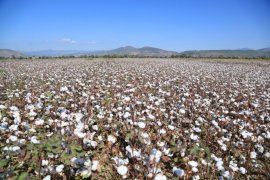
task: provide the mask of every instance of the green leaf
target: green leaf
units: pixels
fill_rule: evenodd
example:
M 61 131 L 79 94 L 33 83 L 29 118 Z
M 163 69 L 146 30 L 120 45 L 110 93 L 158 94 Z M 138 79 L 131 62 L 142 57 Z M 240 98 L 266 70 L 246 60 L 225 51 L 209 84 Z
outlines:
M 25 180 L 27 178 L 28 174 L 27 172 L 23 172 L 19 175 L 18 180 Z
M 6 159 L 2 159 L 1 161 L 0 159 L 0 168 L 7 166 L 9 162 L 10 161 Z

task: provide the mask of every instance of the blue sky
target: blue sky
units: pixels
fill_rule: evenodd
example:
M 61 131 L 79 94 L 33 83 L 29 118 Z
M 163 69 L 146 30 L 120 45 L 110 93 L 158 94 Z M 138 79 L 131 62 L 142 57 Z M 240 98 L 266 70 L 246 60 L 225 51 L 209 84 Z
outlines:
M 178 51 L 198 49 L 225 49 L 248 48 L 261 48 L 270 46 L 270 0 L 149 0 L 41 0 L 0 0 L 0 48 L 7 48 L 16 50 L 29 51 L 49 49 L 62 50 L 96 50 L 111 49 L 123 46 L 131 45 L 136 47 L 151 46 Z

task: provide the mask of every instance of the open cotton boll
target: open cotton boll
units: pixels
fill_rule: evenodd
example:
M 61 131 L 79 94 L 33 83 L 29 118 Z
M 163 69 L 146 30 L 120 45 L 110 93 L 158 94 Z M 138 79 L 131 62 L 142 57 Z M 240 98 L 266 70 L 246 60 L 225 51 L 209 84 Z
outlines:
M 197 141 L 199 138 L 200 137 L 192 133 L 190 136 L 190 139 L 194 141 Z
M 167 180 L 167 177 L 161 173 L 158 173 L 154 178 L 154 180 Z
M 48 175 L 44 177 L 43 180 L 51 180 L 51 175 Z
M 12 135 L 8 138 L 13 142 L 14 142 L 18 140 L 18 137 L 13 135 Z
M 189 161 L 188 164 L 193 167 L 197 167 L 198 166 L 198 162 L 194 161 Z
M 35 121 L 35 125 L 40 126 L 44 124 L 44 120 L 43 119 L 39 119 Z
M 56 167 L 56 172 L 60 173 L 61 172 L 63 171 L 64 167 L 64 165 L 62 164 L 57 166 Z
M 131 145 L 129 145 L 125 148 L 128 153 L 129 157 L 135 157 L 140 158 L 141 156 L 141 149 L 137 150 L 138 149 L 133 149 L 129 146 Z
M 258 154 L 254 151 L 253 150 L 250 154 L 250 158 L 252 159 L 256 159 L 257 155 Z
M 117 170 L 118 174 L 120 174 L 123 178 L 127 178 L 126 177 L 128 171 L 128 168 L 126 166 L 122 165 L 118 167 L 117 166 Z
M 119 166 L 124 165 L 128 165 L 129 163 L 129 162 L 128 158 L 124 159 L 117 157 L 113 157 L 115 158 L 112 158 L 118 167 Z
M 149 160 L 150 158 L 150 162 L 151 161 L 159 162 L 162 155 L 162 152 L 156 149 L 152 149 L 150 156 Z
M 140 126 L 138 127 L 142 129 L 145 128 L 146 124 L 143 122 L 138 122 L 137 125 Z
M 96 171 L 98 167 L 99 163 L 99 161 L 97 160 L 93 160 L 92 163 L 92 169 L 91 167 L 92 171 Z
M 31 142 L 31 143 L 35 144 L 39 144 L 40 143 L 39 139 L 38 141 L 36 136 L 33 136 L 30 138 Z
M 244 167 L 240 167 L 239 170 L 240 173 L 242 174 L 246 174 L 247 172 L 247 171 Z
M 112 136 L 114 135 L 109 135 L 107 139 L 107 140 L 113 144 L 117 141 L 116 137 Z
M 85 178 L 86 178 L 90 177 L 92 173 L 91 170 L 92 169 L 84 168 L 79 170 L 75 173 L 78 174 L 82 177 Z
M 62 92 L 64 92 L 68 91 L 68 87 L 66 86 L 64 86 L 60 88 L 61 93 Z

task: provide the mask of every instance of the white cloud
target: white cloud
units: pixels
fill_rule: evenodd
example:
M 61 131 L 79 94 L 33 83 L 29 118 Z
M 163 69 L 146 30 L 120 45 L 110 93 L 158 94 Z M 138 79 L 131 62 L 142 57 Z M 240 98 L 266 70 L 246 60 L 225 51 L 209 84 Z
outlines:
M 78 42 L 69 38 L 62 38 L 57 41 L 60 42 L 68 44 L 74 44 Z

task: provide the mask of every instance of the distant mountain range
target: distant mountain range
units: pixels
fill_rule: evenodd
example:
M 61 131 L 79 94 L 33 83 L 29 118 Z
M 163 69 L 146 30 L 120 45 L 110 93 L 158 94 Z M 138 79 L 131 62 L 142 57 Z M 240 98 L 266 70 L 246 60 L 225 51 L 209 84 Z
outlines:
M 6 57 L 4 58 L 11 57 L 24 57 L 25 55 L 24 54 L 13 50 L 7 49 L 0 49 L 0 57 Z
M 26 52 L 22 52 L 25 54 L 29 56 L 53 56 L 72 55 L 76 56 L 85 55 L 96 55 L 100 56 L 105 55 L 131 55 L 150 56 L 168 56 L 179 53 L 172 51 L 168 51 L 157 48 L 152 47 L 148 47 L 136 48 L 131 46 L 127 46 L 125 47 L 121 47 L 116 49 L 110 50 L 90 51 L 84 51 L 68 50 L 64 51 L 60 50 L 48 50 L 42 51 Z
M 254 50 L 248 49 L 229 50 L 203 50 L 185 51 L 180 53 L 180 54 L 189 56 L 194 57 L 246 57 L 244 58 L 253 57 L 270 57 L 270 48 L 265 48 L 263 49 Z
M 116 49 L 111 50 L 91 51 L 69 50 L 47 50 L 41 51 L 23 52 L 19 52 L 7 49 L 0 49 L 0 57 L 13 57 L 36 56 L 70 56 L 93 55 L 101 56 L 108 55 L 117 55 L 150 56 L 154 56 L 161 57 L 174 55 L 177 56 L 203 57 L 259 57 L 263 56 L 270 57 L 270 47 L 261 49 L 254 50 L 246 48 L 239 49 L 233 50 L 196 50 L 179 52 L 173 51 L 169 51 L 153 47 L 148 47 L 137 48 L 130 46 L 121 47 Z

